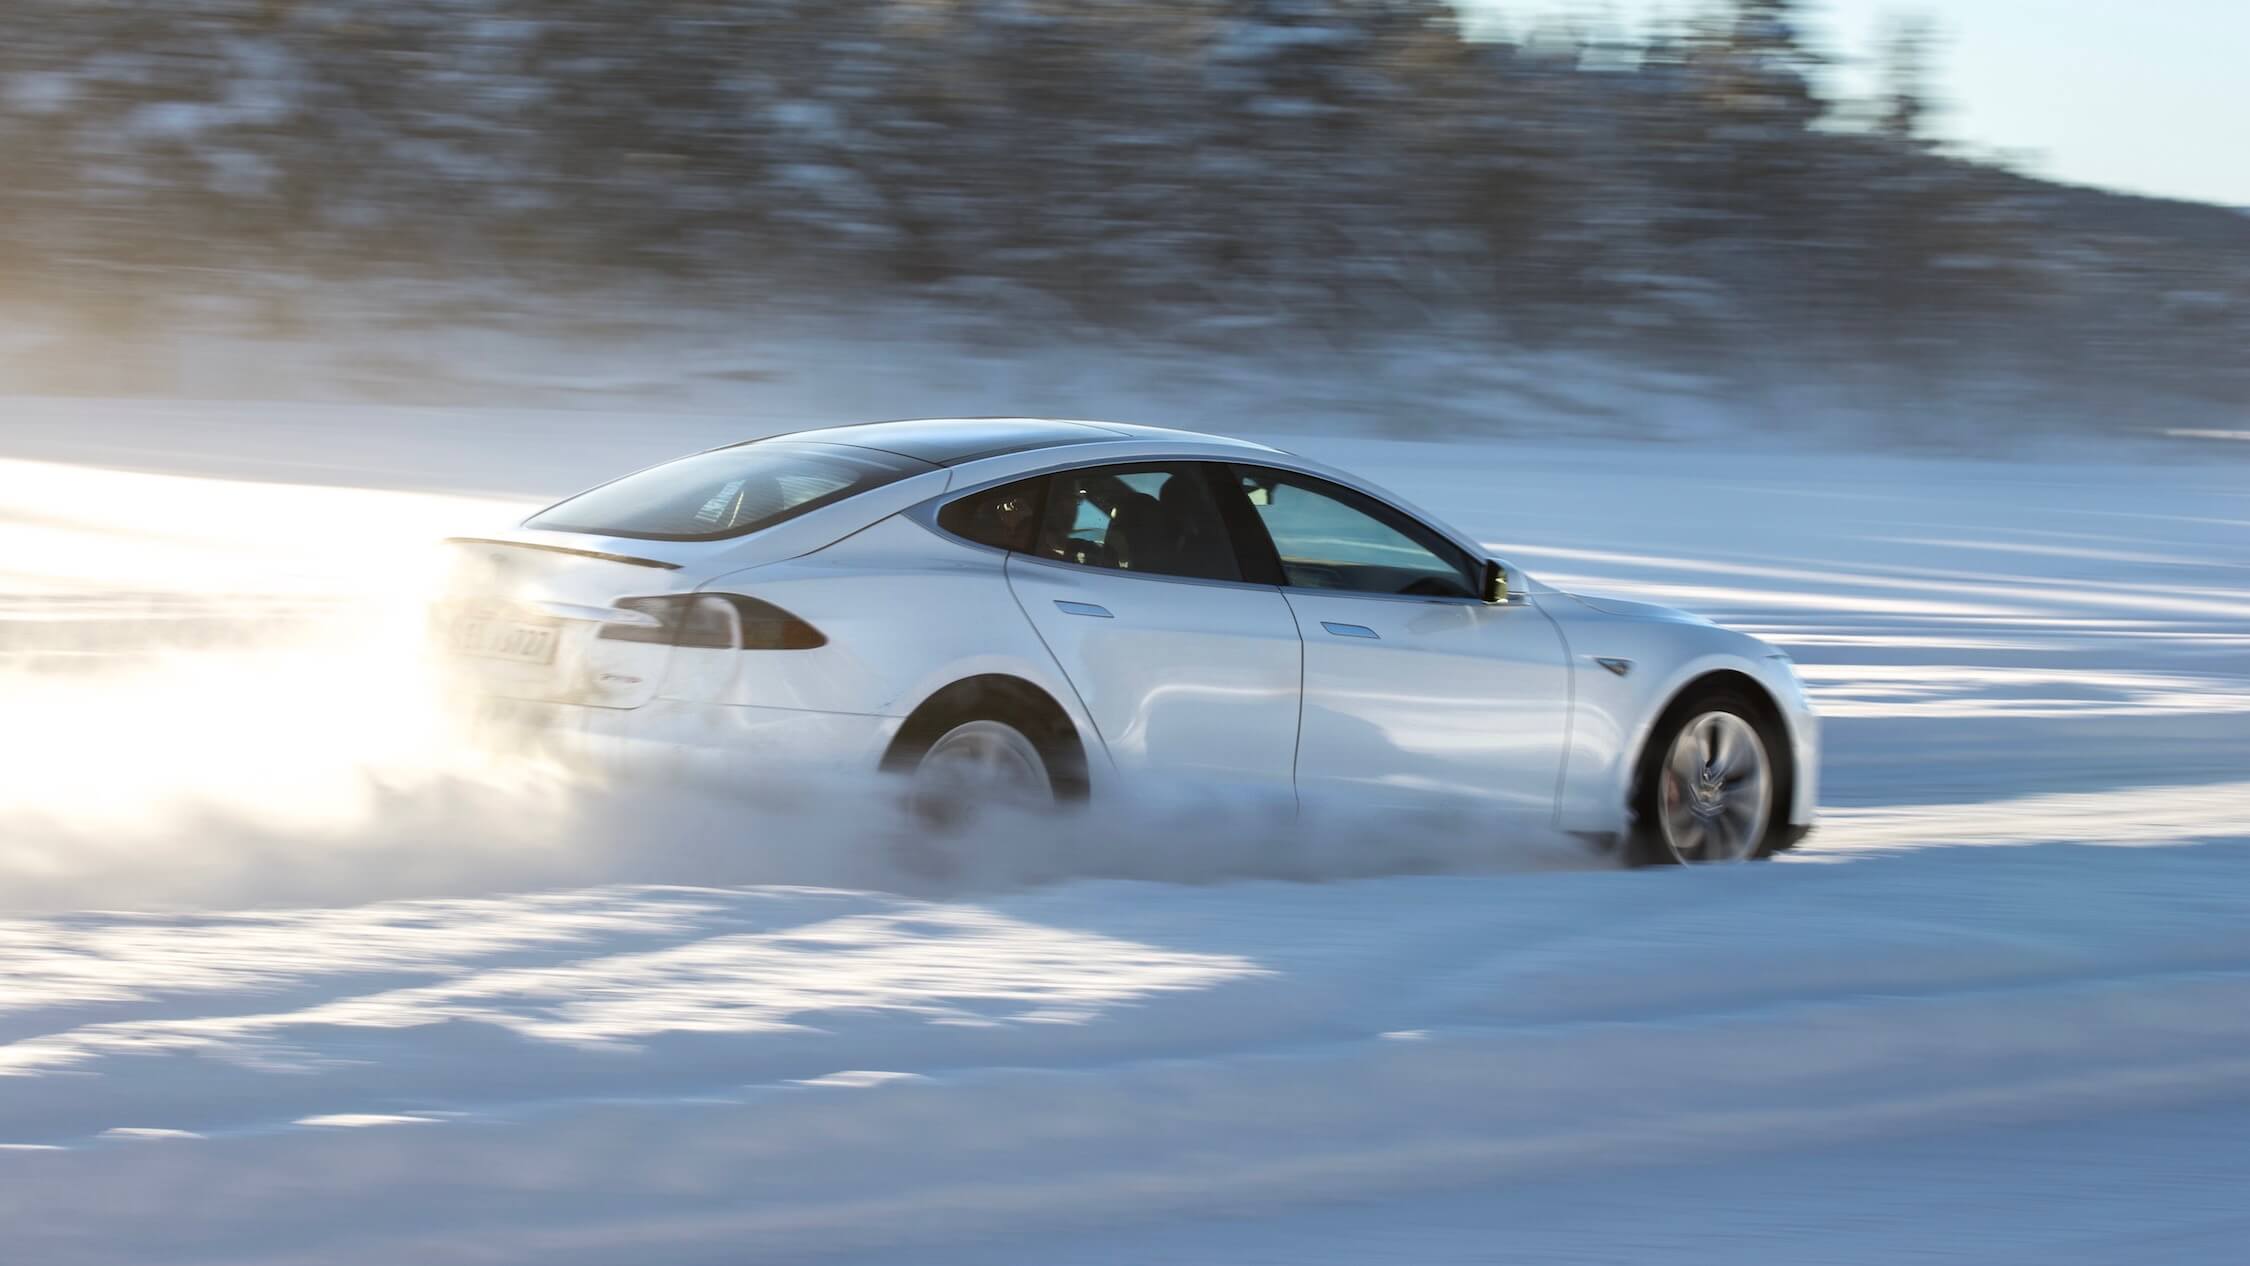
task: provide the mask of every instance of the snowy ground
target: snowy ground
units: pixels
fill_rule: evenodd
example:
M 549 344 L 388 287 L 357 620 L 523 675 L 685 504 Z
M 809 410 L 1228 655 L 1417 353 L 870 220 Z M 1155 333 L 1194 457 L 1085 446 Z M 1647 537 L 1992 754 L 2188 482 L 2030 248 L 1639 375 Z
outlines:
M 2250 1127 L 2250 487 L 2237 445 L 2215 442 L 2175 465 L 1739 455 L 1727 446 L 1447 446 L 1309 437 L 1298 448 L 1357 467 L 1469 528 L 1547 581 L 1687 605 L 1788 646 L 1829 718 L 1826 826 L 1792 862 L 1720 872 L 1615 874 L 1479 841 L 1359 836 L 1303 848 L 1255 824 L 1059 840 L 1005 830 L 978 878 L 937 889 L 892 866 L 895 825 L 814 802 L 758 806 L 479 761 L 426 708 L 408 643 L 420 543 L 637 462 L 734 434 L 720 417 L 23 402 L 0 409 L 0 905 L 0 1087 L 0 1256 L 27 1262 L 1559 1262 L 2237 1262 Z

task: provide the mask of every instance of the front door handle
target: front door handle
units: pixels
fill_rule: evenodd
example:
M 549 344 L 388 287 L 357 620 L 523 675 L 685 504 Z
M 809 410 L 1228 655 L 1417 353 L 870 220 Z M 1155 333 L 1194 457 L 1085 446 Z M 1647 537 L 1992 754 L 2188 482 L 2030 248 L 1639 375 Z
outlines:
M 1380 640 L 1379 634 L 1365 626 L 1353 624 L 1323 621 L 1321 626 L 1333 635 L 1341 637 L 1375 640 Z
M 1104 619 L 1114 618 L 1113 614 L 1106 608 L 1097 604 L 1059 600 L 1055 600 L 1055 606 L 1065 614 Z

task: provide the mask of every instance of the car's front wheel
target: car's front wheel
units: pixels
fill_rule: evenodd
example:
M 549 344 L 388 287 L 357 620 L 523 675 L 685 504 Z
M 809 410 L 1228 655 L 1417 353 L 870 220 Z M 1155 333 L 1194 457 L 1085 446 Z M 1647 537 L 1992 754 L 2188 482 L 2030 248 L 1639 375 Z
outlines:
M 916 817 L 937 828 L 956 826 L 985 809 L 1039 810 L 1053 807 L 1056 801 L 1054 780 L 1037 743 L 1015 727 L 997 719 L 976 719 L 957 724 L 942 734 L 923 751 L 913 769 L 908 805 Z
M 1775 761 L 1780 739 L 1753 700 L 1738 691 L 1717 688 L 1676 703 L 1659 725 L 1643 760 L 1636 785 L 1631 861 L 1641 865 L 1700 864 L 1745 861 L 1765 856 L 1776 848 L 1784 834 L 1777 825 L 1781 772 Z

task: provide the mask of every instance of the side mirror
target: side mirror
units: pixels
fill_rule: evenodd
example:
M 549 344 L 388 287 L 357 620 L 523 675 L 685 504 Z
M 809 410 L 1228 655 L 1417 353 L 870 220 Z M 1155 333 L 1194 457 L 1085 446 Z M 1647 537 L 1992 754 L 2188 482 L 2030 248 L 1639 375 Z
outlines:
M 1507 567 L 1496 560 L 1486 560 L 1482 598 L 1486 603 L 1496 605 L 1506 604 L 1510 597 Z

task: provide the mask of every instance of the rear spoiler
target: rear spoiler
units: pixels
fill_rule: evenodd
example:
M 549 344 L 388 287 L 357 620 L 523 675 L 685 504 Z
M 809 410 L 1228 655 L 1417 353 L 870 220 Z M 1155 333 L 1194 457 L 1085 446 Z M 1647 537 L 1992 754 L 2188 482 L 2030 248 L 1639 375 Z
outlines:
M 663 570 L 679 570 L 682 566 L 677 563 L 599 551 L 543 543 L 493 538 L 465 537 L 449 537 L 440 542 L 449 545 L 501 546 L 511 548 L 541 551 Z
M 645 612 L 622 607 L 591 606 L 545 600 L 534 600 L 527 605 L 542 614 L 562 619 L 593 622 L 603 624 L 655 628 L 665 627 L 663 621 Z

